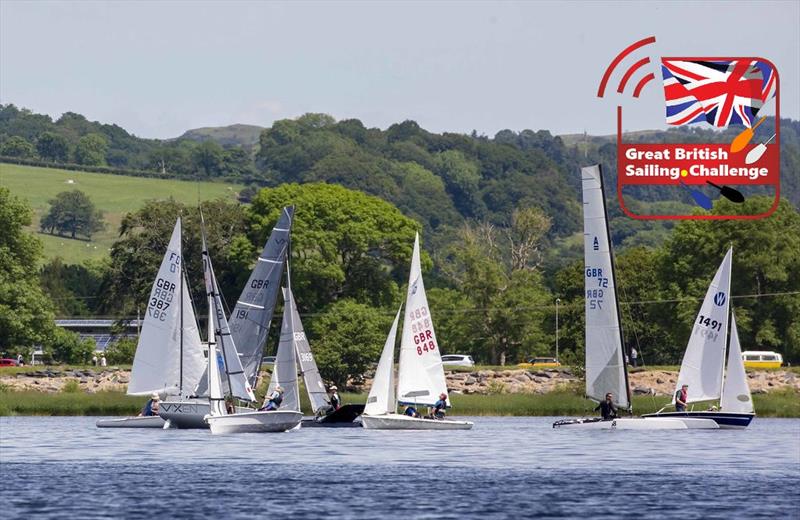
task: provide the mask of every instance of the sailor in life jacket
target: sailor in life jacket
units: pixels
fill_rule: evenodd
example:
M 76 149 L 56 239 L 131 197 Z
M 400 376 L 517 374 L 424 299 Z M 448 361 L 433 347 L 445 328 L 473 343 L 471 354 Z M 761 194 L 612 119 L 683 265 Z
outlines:
M 284 389 L 281 386 L 277 386 L 273 392 L 267 397 L 267 401 L 265 405 L 261 410 L 266 411 L 277 410 L 280 406 L 283 400 Z
M 686 411 L 687 402 L 688 398 L 688 384 L 683 384 L 680 390 L 677 391 L 675 395 L 675 408 L 677 412 L 682 412 Z

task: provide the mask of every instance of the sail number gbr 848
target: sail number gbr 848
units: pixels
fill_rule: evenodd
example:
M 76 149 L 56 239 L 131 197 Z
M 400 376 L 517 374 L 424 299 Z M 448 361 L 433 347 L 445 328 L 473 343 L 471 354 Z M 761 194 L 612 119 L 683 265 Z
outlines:
M 603 276 L 603 268 L 586 267 L 585 274 L 587 279 L 586 286 L 586 300 L 590 309 L 602 309 L 604 290 L 608 288 L 608 277 Z M 589 281 L 593 279 L 597 280 L 597 286 L 595 286 Z
M 432 330 L 432 326 L 428 310 L 426 306 L 422 306 L 416 309 L 412 309 L 409 313 L 409 318 L 411 321 L 411 329 L 414 334 L 414 341 L 418 355 L 423 355 L 424 353 L 432 351 L 436 349 L 436 345 Z

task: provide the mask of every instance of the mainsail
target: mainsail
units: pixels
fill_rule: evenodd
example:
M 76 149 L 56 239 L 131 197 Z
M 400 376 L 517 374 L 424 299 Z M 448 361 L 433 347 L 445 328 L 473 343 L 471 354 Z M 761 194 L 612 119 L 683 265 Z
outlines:
M 178 217 L 171 238 L 152 288 L 134 359 L 131 378 L 127 393 L 133 395 L 141 395 L 157 392 L 175 395 L 181 393 L 182 388 L 191 388 L 197 378 L 197 373 L 202 370 L 203 354 L 194 313 L 182 272 L 181 219 Z
M 209 255 L 203 237 L 203 249 L 202 253 L 204 277 L 208 306 L 208 353 L 207 360 L 208 390 L 211 415 L 225 415 L 227 411 L 224 402 L 224 395 L 220 373 L 221 368 L 224 364 L 222 353 L 217 349 L 218 329 L 215 322 L 215 284 Z
M 367 415 L 379 415 L 395 413 L 396 409 L 396 404 L 394 390 L 394 352 L 397 328 L 402 308 L 399 309 L 386 340 L 375 374 L 365 408 L 363 413 Z
M 693 328 L 691 336 L 684 355 L 677 383 L 677 390 L 684 384 L 689 384 L 687 403 L 720 399 L 722 389 L 730 298 L 730 278 L 732 258 L 732 248 L 729 248 L 709 287 Z
M 622 408 L 630 408 L 629 390 L 623 352 L 622 336 L 617 299 L 615 274 L 613 268 L 611 248 L 601 171 L 599 165 L 582 168 L 583 213 L 584 217 L 585 285 L 585 319 L 586 395 L 597 401 L 604 401 L 606 393 L 612 392 L 616 403 Z
M 726 371 L 720 406 L 721 412 L 738 413 L 753 413 L 754 409 L 743 361 L 736 323 L 735 316 L 732 312 L 731 320 L 730 345 L 728 351 L 727 371 Z
M 294 327 L 292 316 L 292 306 L 287 299 L 288 290 L 284 289 L 284 309 L 280 335 L 280 339 L 273 371 L 268 390 L 268 396 L 279 385 L 284 389 L 283 401 L 280 406 L 280 410 L 289 410 L 300 411 L 299 389 L 298 384 Z
M 291 317 L 292 335 L 301 374 L 302 374 L 313 412 L 315 413 L 322 408 L 330 405 L 325 387 L 303 328 L 292 291 L 290 287 L 284 290 L 286 303 L 291 309 Z
M 433 406 L 441 393 L 447 394 L 447 389 L 438 342 L 437 342 L 427 300 L 421 272 L 419 237 L 417 233 L 415 239 L 410 272 L 401 340 L 398 383 L 398 401 L 403 404 L 412 404 Z
M 274 312 L 288 248 L 289 236 L 293 219 L 294 206 L 284 208 L 264 247 L 252 272 L 231 314 L 229 325 L 234 343 L 239 351 L 241 363 L 244 369 L 245 375 L 251 387 L 256 385 L 264 348 Z M 207 382 L 204 374 L 196 388 L 197 395 L 205 395 L 207 391 Z

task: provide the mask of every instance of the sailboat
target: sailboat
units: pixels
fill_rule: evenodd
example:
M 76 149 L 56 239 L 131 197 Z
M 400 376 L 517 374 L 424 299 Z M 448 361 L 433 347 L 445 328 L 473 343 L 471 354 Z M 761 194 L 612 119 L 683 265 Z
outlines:
M 365 405 L 357 404 L 343 405 L 337 410 L 327 414 L 321 413 L 331 407 L 325 386 L 316 363 L 303 327 L 291 288 L 288 263 L 287 259 L 287 286 L 284 290 L 284 315 L 281 331 L 281 342 L 286 341 L 291 343 L 291 349 L 295 354 L 298 368 L 303 379 L 311 407 L 313 416 L 303 418 L 302 427 L 322 426 L 339 427 L 361 426 L 353 422 L 363 411 Z M 267 393 L 269 396 L 279 383 L 281 370 L 276 368 L 273 373 Z M 276 366 L 282 365 L 283 360 L 276 358 Z M 285 404 L 281 404 L 281 409 L 285 409 Z M 281 386 L 286 387 L 284 383 L 280 382 Z
M 226 318 L 213 268 L 204 239 L 203 244 L 203 257 L 204 273 L 209 309 L 209 351 L 207 368 L 210 409 L 204 419 L 209 425 L 212 434 L 221 434 L 255 432 L 276 432 L 289 430 L 298 426 L 302 418 L 302 414 L 291 407 L 274 411 L 251 411 L 230 413 L 225 404 L 226 397 L 222 382 L 221 368 L 226 376 L 228 398 L 237 398 L 252 402 L 256 400 L 238 355 L 233 337 Z M 294 351 L 289 364 L 294 365 Z M 296 374 L 296 366 L 290 367 Z M 283 354 L 279 347 L 279 357 Z
M 585 360 L 586 396 L 596 402 L 604 401 L 606 393 L 612 392 L 616 407 L 632 413 L 631 395 L 623 348 L 623 343 L 615 275 L 601 170 L 599 164 L 581 169 L 583 198 L 585 261 L 584 277 L 585 285 L 585 317 L 586 325 Z M 662 429 L 717 428 L 717 423 L 707 419 L 694 419 L 662 418 L 655 419 L 623 418 L 607 421 L 597 418 L 559 420 L 553 424 L 554 428 L 629 429 Z
M 204 361 L 203 351 L 193 307 L 190 298 L 184 270 L 181 241 L 182 230 L 181 219 L 177 218 L 171 238 L 150 293 L 147 310 L 138 342 L 127 393 L 131 395 L 145 395 L 156 394 L 172 396 L 185 396 L 192 392 L 203 371 Z M 160 428 L 164 426 L 164 419 L 158 416 L 149 416 L 97 421 L 97 427 L 145 427 Z
M 755 415 L 741 353 L 735 319 L 731 312 L 730 339 L 726 374 L 725 360 L 730 302 L 730 287 L 733 249 L 729 248 L 708 289 L 696 320 L 683 358 L 675 392 L 672 399 L 674 406 L 676 393 L 684 384 L 688 385 L 687 403 L 693 403 L 720 400 L 720 410 L 667 412 L 663 409 L 653 414 L 646 414 L 645 418 L 686 417 L 713 419 L 721 428 L 747 428 Z
M 265 345 L 275 307 L 288 248 L 288 244 L 294 213 L 294 206 L 282 208 L 281 214 L 269 237 L 245 286 L 230 316 L 229 323 L 233 342 L 236 346 L 246 378 L 252 388 L 256 388 Z M 160 416 L 169 422 L 170 427 L 179 428 L 209 428 L 204 418 L 209 412 L 207 372 L 204 371 L 191 396 L 177 400 L 164 400 L 160 406 Z M 247 411 L 245 407 L 237 411 Z
M 430 314 L 421 271 L 419 237 L 417 233 L 414 242 L 401 339 L 398 381 L 395 395 L 393 371 L 394 347 L 400 312 L 396 316 L 383 350 L 362 418 L 363 427 L 370 429 L 435 430 L 466 430 L 472 428 L 473 422 L 445 419 L 441 420 L 413 417 L 396 413 L 397 405 L 433 406 L 441 394 L 448 394 L 441 357 Z M 447 407 L 451 405 L 447 396 Z

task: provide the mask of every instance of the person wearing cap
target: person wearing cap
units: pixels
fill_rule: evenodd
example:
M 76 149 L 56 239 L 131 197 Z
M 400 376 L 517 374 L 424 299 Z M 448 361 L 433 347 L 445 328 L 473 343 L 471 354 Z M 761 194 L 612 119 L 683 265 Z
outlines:
M 277 410 L 280 406 L 283 400 L 284 390 L 281 386 L 276 386 L 273 392 L 266 398 L 266 402 L 264 406 L 259 411 L 268 411 Z
M 680 390 L 677 391 L 675 395 L 675 406 L 676 412 L 685 412 L 687 404 L 688 398 L 688 384 L 683 384 Z
M 447 402 L 447 394 L 443 392 L 439 396 L 439 400 L 435 401 L 433 412 L 433 419 L 444 419 L 446 414 Z
M 140 416 L 157 416 L 159 413 L 159 406 L 160 398 L 158 393 L 153 393 L 150 398 L 147 402 L 139 415 Z
M 329 403 L 331 408 L 329 413 L 331 413 L 339 409 L 341 405 L 341 400 L 338 394 L 338 389 L 336 385 L 331 385 L 328 390 Z
M 605 400 L 599 403 L 595 410 L 596 411 L 600 411 L 603 420 L 612 420 L 618 417 L 618 411 L 616 407 L 613 402 L 613 392 L 608 392 L 605 396 Z

